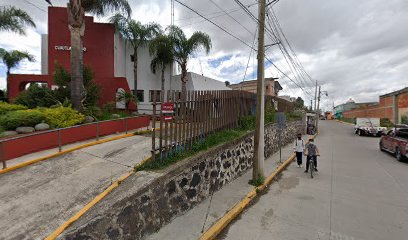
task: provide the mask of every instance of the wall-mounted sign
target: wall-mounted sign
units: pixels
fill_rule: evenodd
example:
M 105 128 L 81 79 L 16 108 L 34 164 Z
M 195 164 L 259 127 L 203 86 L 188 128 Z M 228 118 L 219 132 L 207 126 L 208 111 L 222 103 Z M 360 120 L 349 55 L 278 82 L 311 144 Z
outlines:
M 54 48 L 55 50 L 60 51 L 69 51 L 71 50 L 71 46 L 60 46 L 56 45 Z M 86 51 L 86 47 L 83 47 L 83 51 L 85 52 Z
M 166 122 L 172 121 L 173 120 L 173 116 L 163 116 L 163 120 Z
M 174 112 L 174 103 L 168 102 L 164 102 L 162 105 L 162 113 L 165 114 L 173 114 Z

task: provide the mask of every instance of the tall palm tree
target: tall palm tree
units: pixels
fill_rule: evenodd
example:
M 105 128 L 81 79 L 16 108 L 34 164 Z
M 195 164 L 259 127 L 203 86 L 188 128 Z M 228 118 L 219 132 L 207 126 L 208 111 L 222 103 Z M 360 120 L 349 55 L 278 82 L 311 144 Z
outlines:
M 158 68 L 161 68 L 161 102 L 164 102 L 164 87 L 165 79 L 164 74 L 166 66 L 172 64 L 174 60 L 174 57 L 172 49 L 172 42 L 170 38 L 168 36 L 164 35 L 160 35 L 151 41 L 149 45 L 149 52 L 151 56 L 153 56 L 150 67 L 151 67 L 151 71 L 155 74 Z
M 24 25 L 25 26 L 27 25 L 32 27 L 36 27 L 36 26 L 32 18 L 24 11 L 20 9 L 16 8 L 12 6 L 0 6 L 0 31 L 9 31 L 21 34 L 21 35 L 25 35 Z
M 131 8 L 127 0 L 68 0 L 67 6 L 68 16 L 68 25 L 71 35 L 71 101 L 73 106 L 76 110 L 83 111 L 83 105 L 82 103 L 85 98 L 86 94 L 84 87 L 83 78 L 83 38 L 85 30 L 85 13 L 89 13 L 98 16 L 104 16 L 109 11 L 120 11 L 130 15 L 131 13 Z M 51 0 L 46 2 L 51 3 Z
M 33 61 L 35 60 L 33 55 L 32 55 L 25 51 L 20 51 L 16 50 L 8 51 L 2 48 L 0 48 L 0 59 L 5 65 L 7 69 L 7 79 L 9 78 L 10 72 L 11 69 L 17 67 L 20 62 L 24 60 Z M 7 80 L 7 93 L 9 94 L 9 84 Z
M 182 29 L 176 26 L 172 25 L 172 26 L 168 27 L 169 36 L 172 40 L 173 46 L 174 59 L 179 65 L 181 69 L 182 94 L 185 98 L 187 92 L 186 88 L 186 84 L 188 80 L 187 77 L 187 64 L 188 60 L 193 54 L 202 49 L 204 49 L 206 52 L 208 54 L 212 46 L 211 40 L 208 34 L 198 31 L 194 32 L 190 38 L 187 38 Z
M 130 42 L 131 46 L 133 47 L 134 65 L 134 89 L 136 93 L 137 87 L 137 77 L 138 61 L 137 48 L 147 45 L 147 43 L 158 35 L 161 31 L 160 25 L 156 23 L 152 23 L 144 25 L 138 21 L 131 19 L 127 18 L 120 14 L 115 14 L 109 21 L 115 25 L 118 31 L 126 41 Z

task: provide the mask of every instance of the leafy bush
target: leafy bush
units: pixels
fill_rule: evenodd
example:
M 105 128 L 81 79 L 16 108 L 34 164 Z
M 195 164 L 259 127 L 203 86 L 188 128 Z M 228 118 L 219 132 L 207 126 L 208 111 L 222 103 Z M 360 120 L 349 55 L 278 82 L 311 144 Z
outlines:
M 403 117 L 402 115 L 401 122 L 403 124 L 408 124 L 408 115 L 404 115 Z
M 44 113 L 46 122 L 47 123 L 51 126 L 55 128 L 62 128 L 76 125 L 82 123 L 85 119 L 84 115 L 81 114 L 75 110 L 71 108 L 67 107 L 62 107 L 61 105 L 61 107 L 42 109 L 40 110 Z
M 389 128 L 394 127 L 394 124 L 387 118 L 381 118 L 380 121 L 380 126 Z
M 292 121 L 301 120 L 302 118 L 302 113 L 298 112 L 287 112 L 286 114 L 285 112 L 286 118 L 287 121 Z
M 116 103 L 114 102 L 109 102 L 107 103 L 102 106 L 102 110 L 105 112 L 112 113 L 116 110 Z
M 18 95 L 15 101 L 16 104 L 18 104 L 26 106 L 29 108 L 44 107 L 49 107 L 58 103 L 58 99 L 55 96 L 54 92 L 50 89 L 46 87 L 42 87 L 36 84 L 32 84 L 29 88 Z
M 0 126 L 5 129 L 8 130 L 14 130 L 18 127 L 25 126 L 29 127 L 33 127 L 37 124 L 43 122 L 45 119 L 45 114 L 40 111 L 36 109 L 31 109 L 27 110 L 23 110 L 11 111 L 7 113 L 2 116 L 0 116 Z
M 248 116 L 245 116 L 240 118 L 239 121 L 239 125 L 241 130 L 251 130 L 255 129 L 256 125 L 256 117 L 252 115 Z
M 2 115 L 8 112 L 13 111 L 20 110 L 24 110 L 28 108 L 26 107 L 21 105 L 15 104 L 11 104 L 3 102 L 0 101 L 0 115 Z
M 89 66 L 84 66 L 83 76 L 84 86 L 86 93 L 86 97 L 84 101 L 84 106 L 87 107 L 96 105 L 98 100 L 99 100 L 102 88 L 93 81 L 94 76 L 93 72 Z M 61 103 L 66 98 L 70 99 L 70 85 L 71 77 L 69 72 L 64 69 L 60 64 L 56 64 L 54 73 L 53 77 L 54 83 L 59 87 L 55 90 L 54 90 L 57 97 Z

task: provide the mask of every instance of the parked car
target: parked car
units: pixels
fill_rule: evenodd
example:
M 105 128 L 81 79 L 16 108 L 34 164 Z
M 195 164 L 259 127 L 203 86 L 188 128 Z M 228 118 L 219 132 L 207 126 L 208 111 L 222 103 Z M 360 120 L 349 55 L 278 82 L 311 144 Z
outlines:
M 387 129 L 386 127 L 381 127 L 380 124 L 380 119 L 378 118 L 357 118 L 356 121 L 355 128 L 354 126 L 355 133 L 359 135 L 360 136 L 367 135 L 378 136 L 378 137 L 382 135 Z
M 393 154 L 394 154 L 398 161 L 402 161 L 404 158 L 408 158 L 408 128 L 395 128 L 391 130 L 390 130 L 385 134 L 381 137 L 379 145 L 381 151 L 387 151 Z

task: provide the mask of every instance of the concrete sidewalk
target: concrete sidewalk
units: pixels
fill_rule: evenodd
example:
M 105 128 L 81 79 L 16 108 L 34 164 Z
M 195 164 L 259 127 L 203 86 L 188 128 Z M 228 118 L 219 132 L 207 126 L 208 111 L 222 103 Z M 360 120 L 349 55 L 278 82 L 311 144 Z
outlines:
M 135 165 L 150 155 L 151 143 L 151 137 L 133 136 L 89 147 L 69 153 L 0 175 L 0 239 L 42 239 L 53 231 L 77 212 L 85 205 L 121 176 L 131 171 Z
M 180 216 L 175 218 L 172 222 L 162 228 L 156 233 L 146 237 L 146 239 L 153 240 L 159 240 L 163 239 L 172 240 L 188 240 L 200 238 L 202 230 L 206 230 L 210 227 L 220 218 L 247 195 L 254 187 L 247 182 L 252 178 L 252 170 L 251 170 L 226 185 L 219 191 L 215 193 L 212 198 L 208 198 L 187 212 Z M 268 176 L 279 166 L 279 151 L 265 160 L 265 175 Z M 291 143 L 285 147 L 282 148 L 282 162 L 288 158 L 293 152 L 293 147 Z

